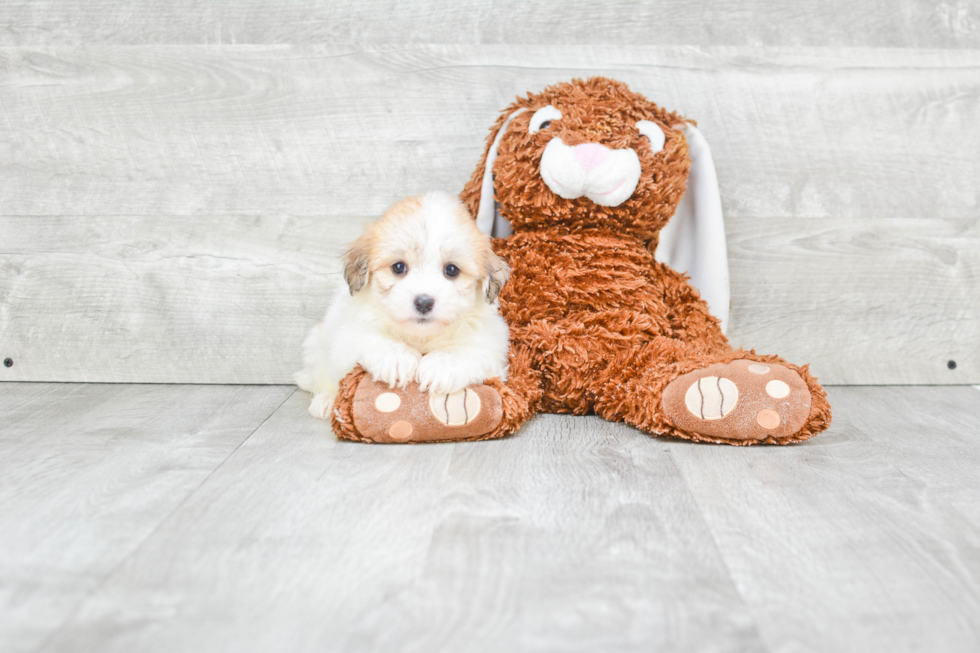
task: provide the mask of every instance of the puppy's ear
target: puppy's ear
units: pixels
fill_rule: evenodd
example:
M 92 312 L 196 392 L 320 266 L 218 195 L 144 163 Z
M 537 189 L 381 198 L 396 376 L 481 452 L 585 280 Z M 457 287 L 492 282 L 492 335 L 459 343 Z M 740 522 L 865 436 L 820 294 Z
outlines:
M 510 266 L 501 258 L 491 251 L 487 255 L 486 271 L 488 275 L 484 285 L 486 301 L 492 304 L 497 298 L 503 286 L 509 278 L 511 271 Z
M 349 249 L 345 252 L 342 258 L 344 266 L 344 276 L 352 296 L 367 284 L 369 277 L 369 241 L 362 237 L 353 243 Z

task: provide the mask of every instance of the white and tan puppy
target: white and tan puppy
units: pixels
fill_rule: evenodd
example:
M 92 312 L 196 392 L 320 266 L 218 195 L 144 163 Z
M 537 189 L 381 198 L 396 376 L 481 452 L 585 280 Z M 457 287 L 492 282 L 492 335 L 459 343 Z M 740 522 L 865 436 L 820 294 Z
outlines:
M 493 377 L 506 378 L 509 328 L 499 314 L 497 297 L 511 270 L 491 249 L 490 239 L 479 231 L 463 204 L 446 193 L 432 192 L 398 202 L 378 221 L 368 225 L 364 233 L 343 256 L 344 273 L 350 292 L 336 295 L 322 323 L 313 328 L 304 345 L 304 369 L 294 377 L 298 386 L 314 395 L 309 412 L 319 418 L 328 418 L 341 379 L 359 364 L 377 380 L 399 388 L 417 380 L 421 391 L 448 394 Z

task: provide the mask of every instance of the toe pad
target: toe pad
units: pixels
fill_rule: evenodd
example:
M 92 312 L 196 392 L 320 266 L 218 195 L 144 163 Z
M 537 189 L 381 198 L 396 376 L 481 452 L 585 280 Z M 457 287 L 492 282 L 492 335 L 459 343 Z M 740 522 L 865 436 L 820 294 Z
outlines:
M 738 360 L 728 363 L 719 363 L 682 375 L 668 385 L 663 394 L 664 411 L 676 427 L 689 433 L 728 440 L 755 440 L 778 439 L 790 436 L 802 429 L 809 415 L 812 399 L 808 385 L 794 370 L 776 363 L 764 364 L 748 360 Z
M 354 396 L 353 416 L 354 426 L 363 438 L 377 442 L 390 443 L 448 441 L 474 439 L 489 433 L 499 425 L 502 418 L 502 404 L 499 392 L 487 385 L 472 386 L 451 394 L 430 394 L 419 390 L 417 384 L 413 383 L 403 389 L 394 389 L 366 375 L 359 384 Z

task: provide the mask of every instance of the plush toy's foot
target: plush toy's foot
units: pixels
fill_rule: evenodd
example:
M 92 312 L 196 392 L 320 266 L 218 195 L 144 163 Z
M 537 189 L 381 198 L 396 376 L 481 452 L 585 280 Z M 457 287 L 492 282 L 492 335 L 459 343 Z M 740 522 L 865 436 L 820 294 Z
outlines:
M 804 428 L 810 415 L 812 399 L 810 387 L 797 372 L 779 364 L 742 359 L 726 363 L 718 363 L 682 375 L 667 385 L 663 395 L 663 409 L 669 420 L 680 430 L 691 434 L 731 441 L 781 441 L 792 438 Z
M 353 398 L 353 424 L 361 439 L 382 443 L 431 442 L 479 439 L 497 428 L 503 417 L 501 397 L 497 390 L 487 385 L 472 386 L 451 394 L 431 395 L 418 389 L 414 382 L 403 389 L 391 388 L 385 383 L 376 381 L 369 375 L 364 375 L 359 384 Z

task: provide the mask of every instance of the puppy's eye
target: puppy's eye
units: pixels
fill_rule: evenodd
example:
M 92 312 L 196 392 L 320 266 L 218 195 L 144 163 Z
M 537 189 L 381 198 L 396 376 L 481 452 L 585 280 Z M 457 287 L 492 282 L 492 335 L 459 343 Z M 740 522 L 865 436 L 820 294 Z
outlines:
M 662 129 L 655 123 L 651 121 L 641 120 L 636 123 L 636 127 L 642 136 L 649 140 L 651 149 L 653 153 L 659 152 L 663 149 L 665 142 L 665 135 Z
M 445 276 L 451 279 L 456 278 L 460 273 L 459 268 L 453 264 L 448 264 L 444 269 Z
M 529 124 L 529 133 L 533 134 L 550 126 L 552 121 L 561 119 L 562 115 L 558 109 L 551 105 L 547 105 L 534 113 Z
M 396 275 L 402 275 L 406 273 L 408 269 L 406 264 L 400 261 L 392 264 L 391 268 L 392 272 Z

